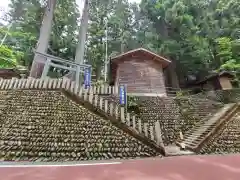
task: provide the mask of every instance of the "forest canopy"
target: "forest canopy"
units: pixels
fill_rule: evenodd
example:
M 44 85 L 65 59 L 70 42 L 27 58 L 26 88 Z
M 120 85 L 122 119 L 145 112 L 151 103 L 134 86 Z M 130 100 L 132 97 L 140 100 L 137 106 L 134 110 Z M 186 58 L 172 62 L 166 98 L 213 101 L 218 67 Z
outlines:
M 106 28 L 108 33 L 108 56 L 121 53 L 135 48 L 142 47 L 151 50 L 168 58 L 172 61 L 171 70 L 175 84 L 183 82 L 189 75 L 199 77 L 203 76 L 212 72 L 216 72 L 224 70 L 233 71 L 236 75 L 236 81 L 238 81 L 240 66 L 240 1 L 236 0 L 213 0 L 209 1 L 203 0 L 142 0 L 140 4 L 131 3 L 126 0 L 90 0 L 89 19 L 89 24 L 87 38 L 85 58 L 93 67 L 93 71 L 99 80 L 100 79 L 105 57 Z M 6 15 L 12 27 L 8 30 L 6 25 L 0 25 L 0 37 L 2 40 L 7 32 L 7 37 L 0 49 L 0 54 L 1 58 L 0 67 L 11 66 L 18 64 L 30 67 L 33 59 L 33 54 L 32 50 L 36 45 L 44 12 L 46 5 L 43 0 L 11 0 L 10 7 L 10 11 Z M 48 53 L 69 60 L 74 58 L 77 41 L 77 36 L 80 12 L 76 4 L 75 0 L 59 0 L 56 7 L 53 22 L 51 38 L 48 49 Z M 12 61 L 4 61 L 5 57 Z

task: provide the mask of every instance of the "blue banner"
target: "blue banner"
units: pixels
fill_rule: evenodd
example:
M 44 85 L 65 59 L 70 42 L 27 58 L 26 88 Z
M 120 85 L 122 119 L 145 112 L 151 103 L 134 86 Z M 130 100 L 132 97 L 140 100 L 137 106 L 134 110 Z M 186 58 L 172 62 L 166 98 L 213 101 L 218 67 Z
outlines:
M 124 85 L 120 85 L 119 89 L 119 93 L 120 103 L 121 105 L 125 105 L 127 103 L 126 100 L 127 100 L 126 95 L 126 87 Z
M 84 81 L 85 89 L 89 88 L 91 83 L 91 72 L 90 68 L 86 68 L 84 74 Z

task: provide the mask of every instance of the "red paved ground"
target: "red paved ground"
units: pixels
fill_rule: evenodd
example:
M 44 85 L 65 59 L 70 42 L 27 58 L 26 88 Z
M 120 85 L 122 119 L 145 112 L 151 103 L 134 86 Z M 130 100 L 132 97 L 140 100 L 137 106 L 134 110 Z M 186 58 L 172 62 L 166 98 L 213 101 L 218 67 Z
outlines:
M 78 166 L 72 167 L 67 166 L 65 167 L 0 167 L 0 179 L 3 180 L 240 180 L 240 155 L 230 155 L 228 156 L 196 156 L 174 157 L 162 159 L 153 159 L 135 160 L 123 161 L 119 164 L 89 165 L 82 164 Z

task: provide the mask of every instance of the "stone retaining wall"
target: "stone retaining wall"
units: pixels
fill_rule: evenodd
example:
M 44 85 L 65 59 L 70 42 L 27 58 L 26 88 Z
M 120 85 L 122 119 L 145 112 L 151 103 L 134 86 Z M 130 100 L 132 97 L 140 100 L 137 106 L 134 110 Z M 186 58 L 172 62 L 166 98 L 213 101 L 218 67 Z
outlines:
M 191 95 L 191 97 L 207 99 L 209 99 L 223 103 L 226 103 L 224 104 L 239 102 L 240 100 L 240 89 L 236 88 L 236 89 L 223 90 L 211 91 L 200 93 L 193 95 Z
M 216 111 L 222 107 L 222 105 L 214 101 L 205 99 L 191 98 L 184 98 L 162 97 L 138 97 L 138 103 L 140 107 L 140 112 L 139 117 L 146 123 L 153 124 L 157 121 L 159 121 L 161 126 L 162 138 L 165 145 L 174 144 L 178 138 L 179 140 L 180 132 L 184 134 L 191 131 L 195 126 L 214 114 Z
M 240 153 L 240 113 L 237 113 L 230 121 L 226 122 L 210 140 L 201 148 L 200 153 L 203 154 L 223 154 L 236 153 Z
M 7 161 L 67 161 L 90 160 L 96 160 L 118 158 L 124 159 L 124 158 L 147 157 L 160 155 L 156 151 L 124 132 L 120 129 L 111 124 L 111 122 L 100 117 L 75 103 L 64 96 L 60 91 L 40 90 L 2 90 L 0 93 L 0 102 L 1 100 L 0 110 L 1 114 L 0 119 L 0 127 L 1 131 L 0 142 L 0 159 Z

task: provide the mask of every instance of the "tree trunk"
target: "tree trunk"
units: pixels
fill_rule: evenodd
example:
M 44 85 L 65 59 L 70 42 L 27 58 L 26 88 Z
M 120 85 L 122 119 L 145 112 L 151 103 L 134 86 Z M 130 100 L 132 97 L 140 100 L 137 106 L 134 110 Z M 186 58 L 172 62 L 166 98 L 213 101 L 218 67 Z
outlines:
M 122 38 L 121 43 L 121 53 L 122 55 L 125 51 L 125 46 Z
M 80 28 L 79 33 L 79 40 L 76 51 L 75 58 L 75 62 L 78 63 L 83 64 L 84 62 L 84 54 L 86 38 L 88 26 L 89 10 L 89 5 L 88 0 L 85 0 L 85 2 L 82 16 Z
M 40 34 L 36 49 L 36 51 L 42 53 L 46 53 L 48 46 L 49 41 L 51 33 L 52 23 L 54 12 L 54 11 L 56 4 L 56 0 L 48 0 L 48 5 L 46 8 L 40 32 Z M 46 61 L 46 58 L 44 58 L 36 54 L 35 54 L 31 69 L 30 74 L 31 77 L 37 78 L 41 77 L 42 72 L 44 67 L 44 61 Z M 37 62 L 37 61 L 43 61 L 43 63 Z
M 96 69 L 96 81 L 100 80 L 101 78 L 101 66 L 97 66 Z
M 88 26 L 89 12 L 89 4 L 88 0 L 85 0 L 83 12 L 82 16 L 81 21 L 79 32 L 79 39 L 76 50 L 75 58 L 75 62 L 81 64 L 85 63 L 84 62 L 84 57 L 85 45 L 87 33 Z M 80 76 L 79 81 L 80 81 L 79 83 L 81 84 L 83 80 L 82 81 L 82 76 Z M 76 78 L 75 77 L 75 73 L 72 73 L 72 79 Z
M 168 75 L 169 73 L 171 84 L 171 88 L 172 86 L 173 90 L 177 90 L 179 87 L 179 82 L 178 77 L 176 71 L 176 64 L 175 60 L 172 60 L 172 64 L 171 62 L 167 68 L 168 73 L 169 71 Z
M 177 59 L 169 57 L 172 61 L 166 69 L 165 76 L 167 76 L 166 84 L 172 88 L 179 88 L 179 84 L 178 77 L 176 71 L 176 60 Z M 161 19 L 157 25 L 156 23 L 156 27 L 163 38 L 167 40 L 168 39 L 170 35 L 169 34 L 169 28 L 168 30 L 169 24 L 164 20 L 166 19 Z

